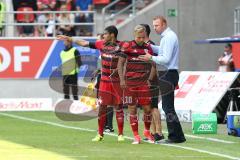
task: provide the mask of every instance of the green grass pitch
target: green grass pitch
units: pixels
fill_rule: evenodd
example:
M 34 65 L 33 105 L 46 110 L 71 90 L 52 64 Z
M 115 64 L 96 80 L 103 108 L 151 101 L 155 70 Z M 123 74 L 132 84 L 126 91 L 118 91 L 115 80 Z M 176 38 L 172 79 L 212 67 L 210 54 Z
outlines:
M 193 135 L 191 129 L 191 123 L 182 123 L 183 128 L 186 135 L 187 143 L 170 145 L 144 143 L 137 145 L 131 145 L 131 139 L 132 135 L 128 121 L 125 122 L 124 133 L 127 138 L 123 143 L 117 142 L 117 130 L 115 120 L 114 125 L 115 133 L 113 134 L 104 136 L 104 141 L 100 142 L 91 142 L 91 139 L 96 135 L 97 123 L 97 119 L 85 121 L 71 122 L 63 121 L 57 118 L 53 112 L 0 112 L 0 160 L 155 160 L 159 159 L 164 160 L 215 160 L 240 159 L 240 154 L 239 150 L 240 146 L 240 137 L 227 136 L 226 125 L 218 125 L 218 134 L 212 135 Z M 143 123 L 139 122 L 140 133 L 142 133 Z M 166 131 L 165 121 L 163 121 L 163 130 Z M 165 132 L 165 137 L 168 135 Z

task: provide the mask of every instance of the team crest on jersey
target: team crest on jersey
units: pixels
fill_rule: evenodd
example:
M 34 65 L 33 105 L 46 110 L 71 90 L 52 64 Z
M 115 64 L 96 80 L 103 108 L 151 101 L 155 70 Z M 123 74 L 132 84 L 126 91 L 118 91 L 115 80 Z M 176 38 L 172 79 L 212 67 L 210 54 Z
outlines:
M 131 60 L 138 61 L 141 59 L 134 57 L 132 58 L 131 59 Z
M 96 100 L 96 105 L 99 106 L 102 104 L 102 100 L 101 97 Z
M 121 49 L 119 48 L 121 47 L 117 46 L 115 47 L 115 51 L 117 51 Z

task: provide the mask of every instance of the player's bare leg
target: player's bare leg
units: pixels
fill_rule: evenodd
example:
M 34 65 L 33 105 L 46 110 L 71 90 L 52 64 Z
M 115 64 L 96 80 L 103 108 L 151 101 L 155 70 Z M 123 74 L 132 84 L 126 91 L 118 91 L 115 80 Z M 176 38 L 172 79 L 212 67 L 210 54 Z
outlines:
M 128 105 L 128 109 L 130 116 L 130 126 L 131 126 L 134 137 L 134 142 L 131 144 L 139 144 L 141 140 L 141 139 L 138 132 L 138 120 L 137 113 L 137 109 L 136 105 Z
M 160 113 L 158 109 L 159 108 L 153 108 L 152 111 L 152 132 L 154 136 L 155 141 L 160 141 L 158 140 L 164 139 L 163 133 L 162 132 L 161 117 Z
M 150 131 L 151 123 L 152 119 L 151 106 L 149 105 L 144 105 L 143 108 L 144 112 L 143 114 L 144 128 L 145 128 L 144 133 L 143 133 L 146 139 L 147 140 L 152 143 L 154 143 L 154 141 Z

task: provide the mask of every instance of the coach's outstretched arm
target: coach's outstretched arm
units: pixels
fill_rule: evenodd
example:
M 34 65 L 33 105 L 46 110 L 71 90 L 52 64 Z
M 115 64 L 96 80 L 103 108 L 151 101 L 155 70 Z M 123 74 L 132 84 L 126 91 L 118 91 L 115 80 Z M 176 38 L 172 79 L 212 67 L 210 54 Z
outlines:
M 81 39 L 75 40 L 71 37 L 63 35 L 58 35 L 57 38 L 57 40 L 67 40 L 80 46 L 85 47 L 89 47 L 89 41 L 83 40 Z

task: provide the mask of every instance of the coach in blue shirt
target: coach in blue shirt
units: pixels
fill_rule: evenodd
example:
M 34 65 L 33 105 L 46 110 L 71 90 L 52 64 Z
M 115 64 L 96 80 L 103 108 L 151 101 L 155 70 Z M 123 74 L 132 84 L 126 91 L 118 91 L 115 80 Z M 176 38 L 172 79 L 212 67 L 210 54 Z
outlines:
M 162 16 L 156 16 L 153 20 L 153 26 L 158 35 L 160 33 L 160 45 L 158 46 L 151 45 L 154 52 L 159 54 L 157 56 L 153 56 L 147 53 L 146 55 L 138 56 L 143 60 L 147 61 L 151 60 L 160 65 L 164 66 L 167 69 L 159 71 L 160 82 L 159 83 L 160 89 L 162 96 L 162 107 L 166 115 L 166 120 L 168 131 L 168 140 L 164 141 L 166 143 L 181 143 L 186 141 L 182 128 L 174 108 L 174 90 L 178 83 L 179 77 L 178 71 L 179 55 L 179 47 L 178 38 L 176 34 L 168 27 L 166 19 Z

